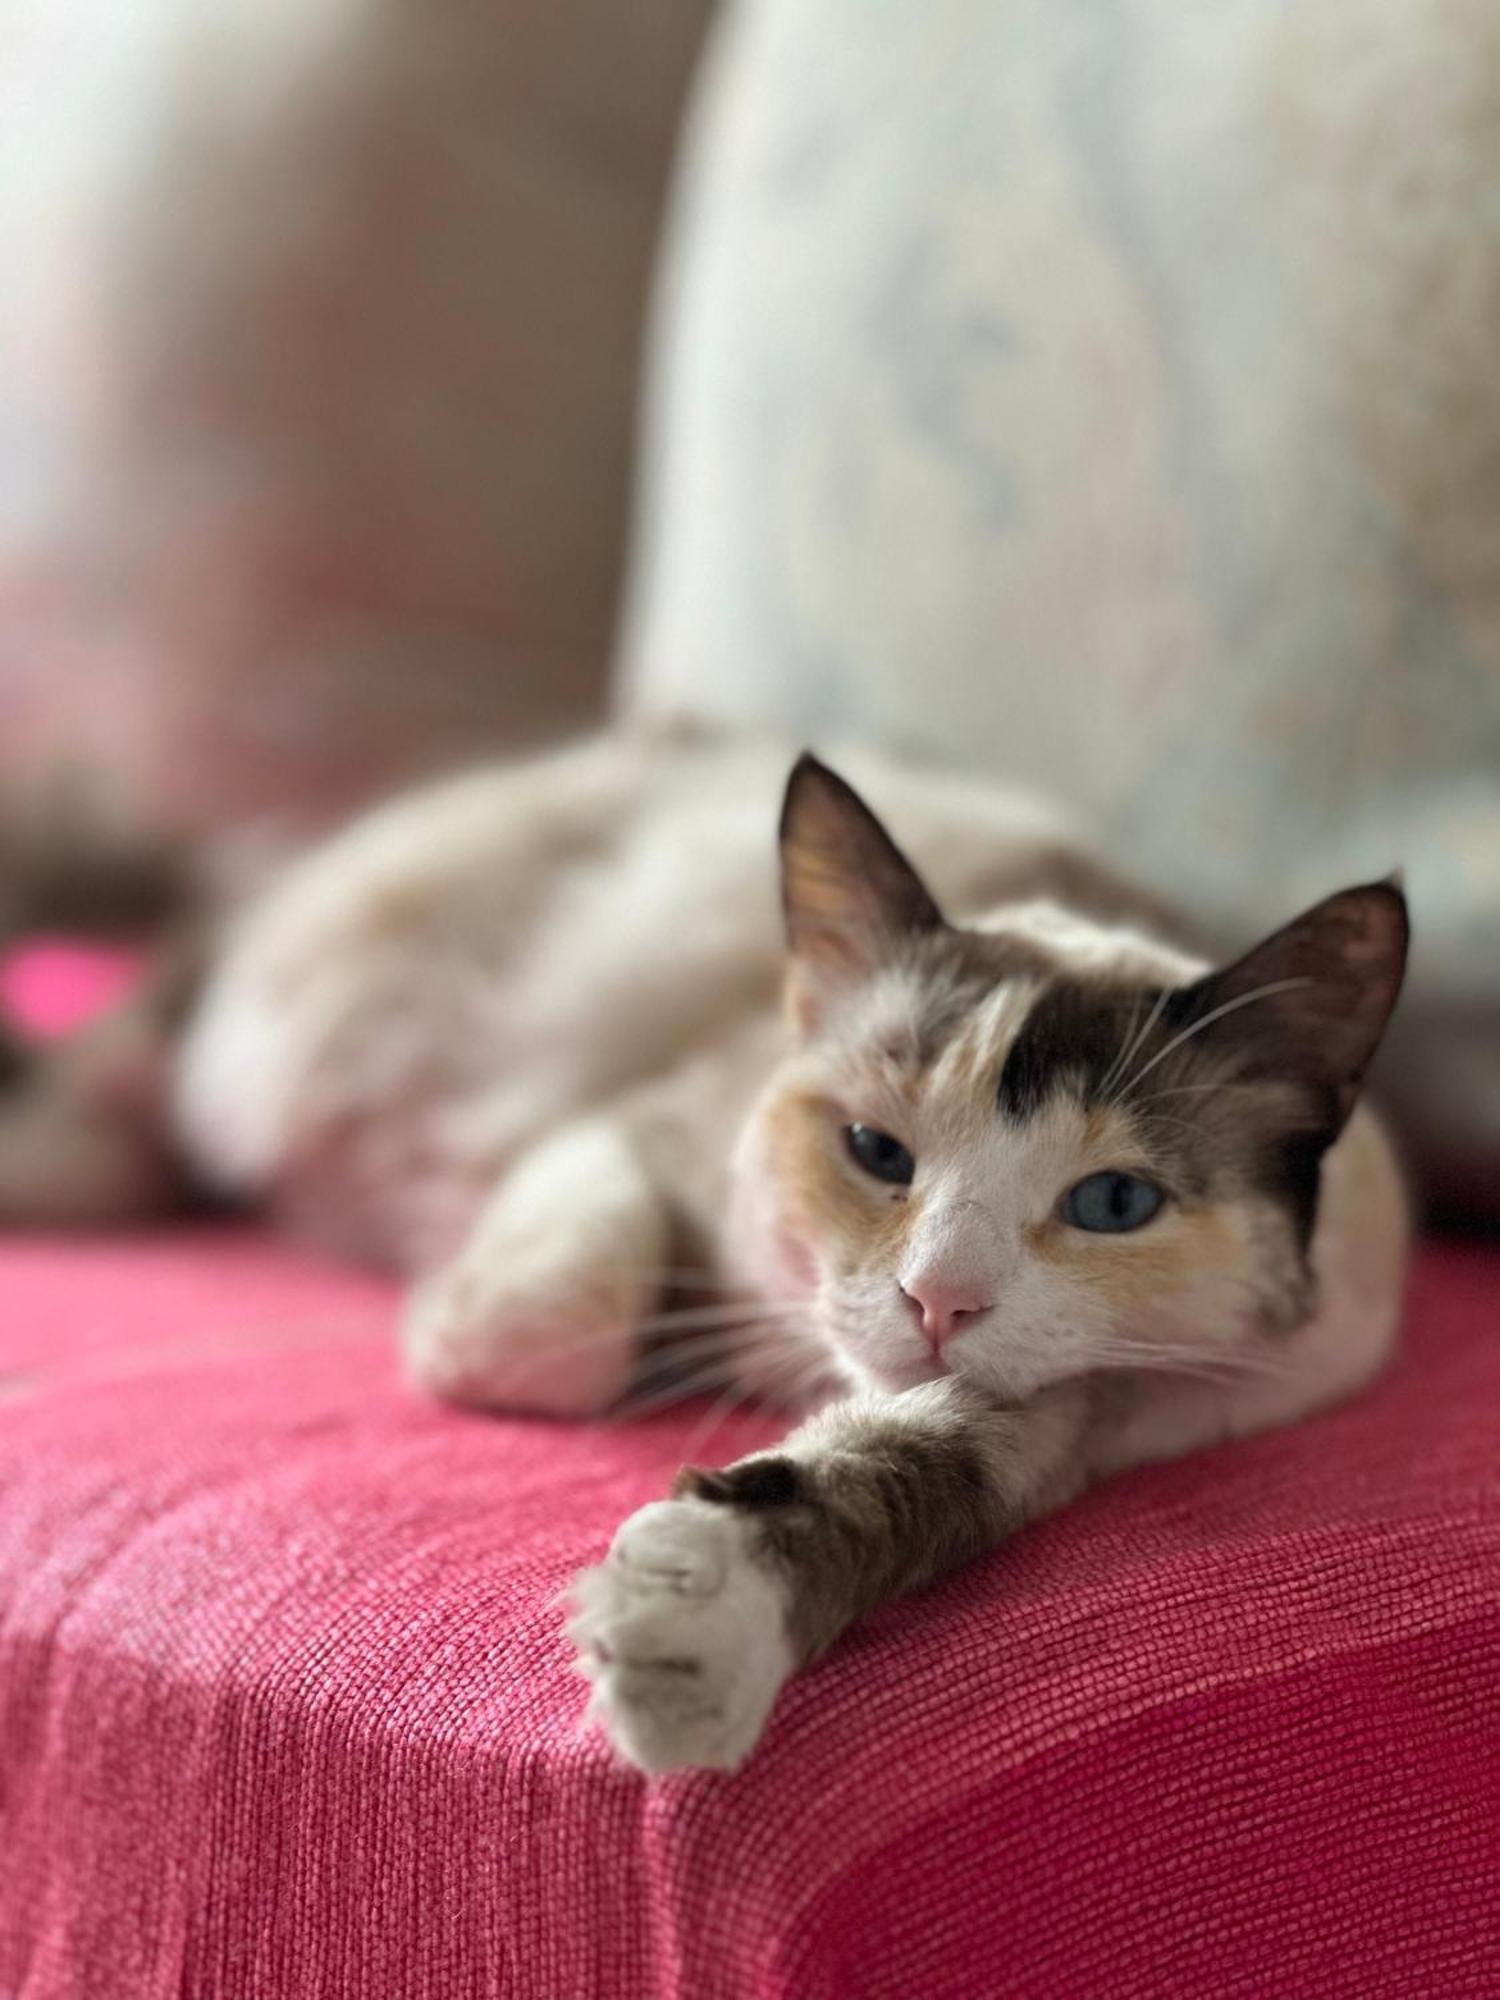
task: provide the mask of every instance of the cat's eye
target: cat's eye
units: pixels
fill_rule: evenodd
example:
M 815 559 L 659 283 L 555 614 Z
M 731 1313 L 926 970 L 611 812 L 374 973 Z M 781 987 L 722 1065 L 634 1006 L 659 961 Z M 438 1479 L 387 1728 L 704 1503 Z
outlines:
M 875 1178 L 892 1184 L 905 1185 L 912 1181 L 915 1171 L 915 1160 L 910 1151 L 891 1135 L 859 1123 L 853 1123 L 845 1128 L 844 1136 L 848 1151 L 857 1164 Z
M 1068 1191 L 1061 1206 L 1061 1218 L 1073 1226 L 1092 1233 L 1123 1233 L 1139 1229 L 1154 1218 L 1167 1200 L 1164 1191 L 1150 1180 L 1122 1171 L 1103 1171 L 1086 1177 Z

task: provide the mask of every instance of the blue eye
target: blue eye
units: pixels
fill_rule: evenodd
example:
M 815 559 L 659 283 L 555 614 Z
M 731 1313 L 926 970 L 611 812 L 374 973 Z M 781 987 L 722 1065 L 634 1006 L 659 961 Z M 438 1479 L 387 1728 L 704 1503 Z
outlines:
M 894 1184 L 907 1185 L 914 1177 L 915 1161 L 909 1150 L 890 1135 L 856 1122 L 845 1128 L 845 1141 L 851 1157 L 867 1172 L 877 1179 Z
M 1088 1176 L 1069 1190 L 1062 1203 L 1062 1219 L 1077 1228 L 1094 1233 L 1123 1233 L 1139 1229 L 1154 1218 L 1167 1199 L 1163 1190 L 1145 1178 L 1118 1171 L 1105 1171 Z

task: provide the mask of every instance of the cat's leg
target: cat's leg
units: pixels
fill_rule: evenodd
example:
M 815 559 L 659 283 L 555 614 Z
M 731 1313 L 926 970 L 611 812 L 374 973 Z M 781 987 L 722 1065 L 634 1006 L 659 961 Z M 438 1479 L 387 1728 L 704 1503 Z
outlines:
M 583 1416 L 603 1411 L 626 1390 L 638 1357 L 637 1330 L 659 1294 L 670 1247 L 670 1215 L 624 1122 L 601 1116 L 571 1124 L 536 1146 L 511 1169 L 482 1210 L 458 1255 L 414 1288 L 403 1325 L 403 1349 L 413 1379 L 439 1396 L 466 1404 L 562 1416 Z
M 1060 1383 L 1021 1407 L 995 1407 L 949 1379 L 899 1394 L 837 1403 L 805 1423 L 777 1450 L 756 1454 L 720 1471 L 684 1470 L 671 1499 L 642 1507 L 617 1533 L 605 1562 L 576 1579 L 570 1630 L 594 1689 L 593 1708 L 619 1751 L 644 1771 L 736 1767 L 756 1744 L 781 1685 L 866 1612 L 975 1558 L 1026 1524 L 1118 1472 L 1292 1421 L 1351 1392 L 1368 1378 L 1389 1345 L 1386 1320 L 1366 1312 L 1354 1336 L 1335 1312 L 1304 1329 L 1299 1348 L 1274 1375 L 1220 1383 L 1146 1376 L 1105 1376 Z
M 686 1767 L 735 1768 L 755 1745 L 781 1685 L 869 1609 L 976 1557 L 1034 1516 L 1061 1505 L 1088 1481 L 1086 1438 L 1095 1417 L 1089 1392 L 1078 1384 L 1047 1393 L 1023 1409 L 997 1410 L 947 1381 L 896 1395 L 838 1404 L 800 1427 L 779 1450 L 751 1457 L 721 1472 L 684 1471 L 675 1499 L 648 1505 L 624 1523 L 604 1563 L 576 1580 L 571 1633 L 594 1689 L 593 1707 L 620 1753 L 648 1773 Z

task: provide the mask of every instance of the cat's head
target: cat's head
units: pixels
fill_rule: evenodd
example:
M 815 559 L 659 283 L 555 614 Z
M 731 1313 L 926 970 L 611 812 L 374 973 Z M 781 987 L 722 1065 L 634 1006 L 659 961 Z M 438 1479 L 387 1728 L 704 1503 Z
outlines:
M 1308 1257 L 1323 1154 L 1344 1126 L 1401 986 L 1408 933 L 1403 895 L 1389 882 L 1349 889 L 1324 901 L 1232 963 L 1212 971 L 1128 929 L 1110 929 L 1039 902 L 1003 909 L 977 929 L 950 927 L 917 873 L 854 792 L 816 760 L 804 757 L 790 778 L 782 824 L 782 874 L 789 952 L 788 999 L 797 1041 L 753 1119 L 742 1164 L 756 1179 L 780 1270 L 856 1377 L 897 1388 L 948 1372 L 1009 1397 L 1097 1366 L 1202 1364 L 1305 1317 L 1311 1305 Z

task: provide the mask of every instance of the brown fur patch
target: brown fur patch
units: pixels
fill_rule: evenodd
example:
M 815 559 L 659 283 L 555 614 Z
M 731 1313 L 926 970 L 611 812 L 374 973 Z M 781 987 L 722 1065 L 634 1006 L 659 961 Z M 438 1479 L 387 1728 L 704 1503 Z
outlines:
M 1016 1521 L 1006 1493 L 990 1476 L 986 1457 L 962 1425 L 934 1426 L 924 1431 L 853 1411 L 839 1450 L 800 1464 L 800 1492 L 797 1503 L 757 1512 L 764 1554 L 792 1585 L 790 1632 L 802 1660 L 815 1658 L 859 1615 L 876 1604 L 919 1587 L 994 1544 Z
M 1247 1230 L 1235 1208 L 1223 1204 L 1195 1209 L 1176 1208 L 1151 1228 L 1116 1236 L 1087 1234 L 1052 1216 L 1029 1235 L 1033 1252 L 1068 1275 L 1069 1279 L 1107 1297 L 1124 1323 L 1148 1328 L 1162 1301 L 1185 1294 L 1203 1271 L 1243 1275 L 1248 1284 L 1256 1275 Z
M 720 1471 L 686 1466 L 678 1473 L 671 1490 L 673 1498 L 692 1497 L 716 1503 L 751 1509 L 782 1507 L 803 1501 L 808 1497 L 806 1482 L 798 1466 L 789 1458 L 777 1456 L 752 1458 Z

